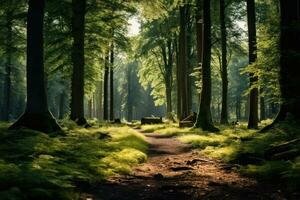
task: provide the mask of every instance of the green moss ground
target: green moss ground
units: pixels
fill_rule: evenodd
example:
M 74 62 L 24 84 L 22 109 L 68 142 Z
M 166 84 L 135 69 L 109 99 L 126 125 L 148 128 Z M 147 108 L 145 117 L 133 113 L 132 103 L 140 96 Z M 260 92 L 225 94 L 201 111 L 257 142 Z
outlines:
M 83 184 L 91 184 L 102 181 L 107 177 L 113 174 L 130 174 L 132 165 L 144 162 L 147 158 L 145 153 L 147 149 L 147 144 L 144 139 L 143 135 L 126 126 L 101 125 L 100 127 L 95 124 L 94 128 L 87 129 L 79 128 L 71 122 L 65 121 L 63 124 L 65 134 L 49 135 L 39 132 L 29 130 L 13 131 L 7 131 L 9 124 L 0 124 L 0 200 L 13 199 L 13 200 L 22 199 L 26 199 L 30 200 L 39 199 L 75 199 L 79 198 L 75 191 L 77 186 Z

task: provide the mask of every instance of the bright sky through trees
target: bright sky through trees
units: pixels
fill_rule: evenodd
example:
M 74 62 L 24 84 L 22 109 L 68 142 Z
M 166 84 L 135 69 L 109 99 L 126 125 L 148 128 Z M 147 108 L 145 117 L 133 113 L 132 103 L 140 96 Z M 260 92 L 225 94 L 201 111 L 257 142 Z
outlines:
M 139 17 L 135 16 L 131 18 L 130 17 L 129 21 L 128 36 L 135 36 L 139 34 L 140 30 L 140 24 L 138 20 L 138 18 Z

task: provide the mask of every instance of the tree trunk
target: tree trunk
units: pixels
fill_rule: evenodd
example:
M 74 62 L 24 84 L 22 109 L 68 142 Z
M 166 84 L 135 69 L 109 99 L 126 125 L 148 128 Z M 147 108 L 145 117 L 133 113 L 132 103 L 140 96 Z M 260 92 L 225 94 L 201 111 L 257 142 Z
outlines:
M 300 28 L 299 30 L 300 22 L 300 0 L 296 0 L 292 1 L 280 0 L 281 14 L 281 27 L 280 50 L 281 57 L 280 64 L 280 68 L 279 77 L 280 87 L 282 102 L 279 113 L 273 123 L 269 126 L 265 127 L 262 131 L 266 131 L 271 128 L 276 124 L 286 120 L 291 120 L 299 122 L 300 118 L 300 92 L 299 88 L 300 82 L 299 70 L 300 62 Z
M 166 93 L 166 115 L 168 119 L 173 120 L 174 120 L 171 113 L 172 113 L 172 88 L 173 82 L 172 78 L 173 66 L 173 56 L 172 41 L 170 40 L 169 39 L 166 43 L 161 45 L 162 57 L 164 64 L 165 73 L 164 74 L 164 78 Z
M 181 109 L 181 115 L 179 119 L 181 120 L 185 118 L 189 115 L 188 107 L 188 83 L 187 56 L 187 33 L 186 18 L 187 6 L 186 4 L 180 7 L 180 24 L 179 45 L 179 54 L 178 59 L 179 57 L 179 76 L 180 86 L 179 84 L 180 90 L 180 94 L 179 98 L 181 98 L 180 111 Z
M 191 21 L 191 6 L 192 5 L 188 4 L 186 6 L 185 16 L 186 26 L 186 65 L 187 71 L 186 76 L 187 98 L 187 105 L 186 107 L 188 116 L 191 114 L 193 105 L 193 80 L 190 75 L 191 74 L 193 73 L 194 67 L 192 61 L 192 50 L 193 46 L 192 41 L 193 40 L 192 36 L 193 32 L 192 29 L 193 27 Z
M 211 112 L 210 108 L 211 104 L 211 27 L 210 4 L 210 0 L 204 0 L 203 6 L 204 16 L 203 14 L 204 24 L 204 44 L 203 51 L 204 55 L 203 55 L 202 78 L 202 90 L 200 106 L 198 115 L 197 120 L 195 126 L 204 130 L 214 131 L 218 131 L 219 130 L 213 126 Z
M 202 72 L 203 54 L 203 20 L 202 11 L 203 13 L 202 4 L 202 0 L 197 0 L 196 3 L 196 12 L 195 17 L 196 25 L 195 23 L 196 29 L 196 39 L 197 57 L 197 63 L 198 63 L 197 67 L 199 67 L 200 75 Z M 201 99 L 201 92 L 199 95 L 199 103 Z M 201 78 L 200 76 L 199 78 Z
M 84 116 L 84 67 L 85 63 L 84 58 L 84 45 L 85 23 L 85 18 L 86 0 L 72 0 L 72 35 L 73 39 L 72 56 L 73 72 L 72 76 L 71 101 L 71 114 L 70 118 L 74 121 L 79 125 L 83 125 L 87 123 L 87 122 Z
M 8 9 L 6 13 L 6 26 L 7 35 L 5 44 L 6 44 L 5 50 L 6 58 L 5 69 L 4 88 L 4 95 L 3 114 L 3 120 L 5 121 L 9 121 L 10 119 L 10 117 L 9 117 L 11 109 L 10 110 L 11 104 L 10 106 L 11 98 L 11 75 L 12 55 L 12 32 L 13 24 L 12 26 L 13 14 L 11 10 L 10 10 L 11 5 L 8 5 Z
M 249 63 L 250 65 L 256 62 L 257 58 L 257 49 L 256 28 L 256 23 L 255 4 L 255 0 L 247 0 L 247 12 L 248 24 L 249 54 Z M 258 88 L 256 87 L 257 88 L 252 88 L 250 92 L 250 106 L 249 115 L 248 128 L 251 129 L 257 129 L 258 127 Z M 258 79 L 256 75 L 252 74 L 250 74 L 250 87 L 252 87 L 257 83 Z
M 45 0 L 29 0 L 28 6 L 27 23 L 27 63 L 26 67 L 27 77 L 27 100 L 25 113 L 9 128 L 13 129 L 17 129 L 25 127 L 31 129 L 48 133 L 57 131 L 61 130 L 60 126 L 59 126 L 54 118 L 50 112 L 48 106 L 45 83 L 44 65 L 43 50 L 43 28 L 45 5 Z
M 98 112 L 98 118 L 99 120 L 103 120 L 103 80 L 100 80 L 99 85 L 99 94 L 98 99 L 99 97 L 98 101 L 99 99 Z
M 92 103 L 93 105 L 92 96 L 89 100 L 88 98 L 88 116 L 91 120 L 92 116 L 92 110 L 93 108 Z
M 182 88 L 181 85 L 182 84 L 181 80 L 181 76 L 179 60 L 179 56 L 178 43 L 176 38 L 174 42 L 175 46 L 176 60 L 176 78 L 177 100 L 177 118 L 178 120 L 182 119 L 181 106 L 181 98 L 182 94 L 181 89 Z
M 114 45 L 113 41 L 111 45 L 111 49 L 110 66 L 110 120 L 113 121 L 114 119 Z
M 103 110 L 103 119 L 107 121 L 109 118 L 108 114 L 109 115 L 108 111 L 109 107 L 108 103 L 109 99 L 108 100 L 109 91 L 109 87 L 108 89 L 109 85 L 109 52 L 108 50 L 106 57 L 105 56 L 105 61 L 104 78 L 104 93 Z
M 265 99 L 263 95 L 264 91 L 264 90 L 261 86 L 260 91 L 260 121 L 264 120 L 266 119 L 265 104 Z
M 220 119 L 221 124 L 228 124 L 228 81 L 227 62 L 227 35 L 225 19 L 226 16 L 225 11 L 225 0 L 220 0 L 220 20 L 221 36 L 222 56 L 222 68 L 221 66 L 222 72 L 221 76 L 222 78 L 222 104 L 221 117 L 221 121 Z
M 130 122 L 132 121 L 133 117 L 133 111 L 132 90 L 132 65 L 130 65 L 128 66 L 127 77 L 127 93 L 128 91 L 127 98 L 127 121 Z

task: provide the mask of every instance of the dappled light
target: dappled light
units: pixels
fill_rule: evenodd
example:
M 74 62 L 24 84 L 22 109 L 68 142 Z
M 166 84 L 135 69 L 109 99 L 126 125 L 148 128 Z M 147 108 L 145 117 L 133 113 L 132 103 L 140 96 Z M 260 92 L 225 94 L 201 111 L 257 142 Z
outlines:
M 0 0 L 0 200 L 300 200 L 300 195 L 300 65 L 300 0 L 130 0 Z

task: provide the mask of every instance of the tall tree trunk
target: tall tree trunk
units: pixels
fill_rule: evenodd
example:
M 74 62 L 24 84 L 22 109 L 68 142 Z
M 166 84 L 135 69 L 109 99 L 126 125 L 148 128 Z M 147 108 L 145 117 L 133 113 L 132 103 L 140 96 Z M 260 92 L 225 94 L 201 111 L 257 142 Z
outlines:
M 127 98 L 127 121 L 130 122 L 132 121 L 133 117 L 133 104 L 132 97 L 133 99 L 132 94 L 132 67 L 134 66 L 130 65 L 128 66 L 127 77 L 127 93 L 128 91 Z
M 92 116 L 92 112 L 93 106 L 92 107 L 93 102 L 92 97 L 89 99 L 88 100 L 88 116 L 91 120 Z
M 249 64 L 252 64 L 256 62 L 257 58 L 257 49 L 256 28 L 256 23 L 255 4 L 255 0 L 247 0 L 247 8 L 248 28 L 249 49 Z M 251 87 L 257 83 L 258 79 L 256 75 L 252 74 L 250 74 L 250 87 L 252 88 L 250 92 L 250 106 L 249 115 L 248 128 L 251 129 L 257 129 L 258 127 L 258 89 L 257 87 L 253 88 Z
M 86 0 L 72 0 L 72 35 L 73 39 L 72 56 L 73 72 L 72 76 L 71 101 L 71 114 L 70 118 L 74 121 L 79 125 L 83 125 L 87 123 L 87 122 L 84 116 L 84 67 L 85 63 L 84 56 L 84 45 L 85 23 L 85 18 Z
M 179 78 L 180 84 L 180 94 L 179 98 L 181 98 L 181 106 L 180 104 L 181 115 L 179 119 L 181 120 L 185 118 L 189 115 L 188 106 L 188 71 L 187 66 L 188 68 L 187 61 L 187 28 L 186 21 L 187 7 L 186 2 L 184 5 L 180 7 L 180 24 L 179 45 L 179 72 L 180 80 Z
M 203 8 L 202 1 L 203 0 L 197 0 L 196 3 L 196 12 L 195 16 L 196 24 L 196 39 L 197 57 L 197 61 L 200 73 L 201 75 L 202 71 L 203 55 L 203 14 L 202 16 L 203 11 L 202 6 Z M 201 99 L 201 94 L 200 92 L 199 99 L 199 103 Z M 201 78 L 200 76 L 199 78 Z
M 221 36 L 222 56 L 222 68 L 221 66 L 222 72 L 221 76 L 222 78 L 222 104 L 221 117 L 221 121 L 220 119 L 221 124 L 228 124 L 228 81 L 227 62 L 227 35 L 225 19 L 226 16 L 225 11 L 225 0 L 220 0 L 220 18 Z
M 98 118 L 99 120 L 103 120 L 103 80 L 100 80 L 99 85 L 99 90 L 98 103 L 99 101 L 98 110 Z
M 11 75 L 12 55 L 12 27 L 13 13 L 11 10 L 11 5 L 8 5 L 8 7 L 6 13 L 6 29 L 7 33 L 6 38 L 5 52 L 6 56 L 5 70 L 4 87 L 4 94 L 3 113 L 3 120 L 5 121 L 9 121 L 9 117 L 11 109 L 10 110 L 11 106 L 10 104 L 11 100 Z M 11 4 L 10 0 L 8 4 Z
M 169 39 L 166 43 L 161 45 L 162 54 L 162 58 L 163 58 L 165 72 L 164 77 L 166 92 L 166 109 L 167 107 L 166 114 L 167 118 L 171 120 L 174 120 L 172 116 L 172 90 L 173 82 L 172 78 L 173 66 L 173 56 L 172 41 L 170 40 Z
M 113 121 L 114 119 L 114 44 L 112 41 L 111 47 L 110 68 L 110 120 Z
M 175 48 L 176 60 L 176 78 L 177 100 L 176 108 L 177 110 L 177 118 L 179 121 L 182 117 L 181 104 L 181 98 L 182 94 L 181 89 L 182 88 L 181 85 L 182 84 L 181 80 L 181 76 L 179 60 L 179 54 L 178 41 L 176 38 L 174 41 Z
M 103 118 L 104 120 L 108 120 L 109 118 L 109 109 L 108 111 L 109 107 L 108 102 L 109 101 L 108 97 L 109 93 L 109 52 L 108 50 L 106 57 L 105 56 L 105 61 L 104 78 L 104 93 L 103 110 Z
M 204 15 L 203 13 L 204 25 L 204 44 L 203 51 L 204 55 L 203 55 L 202 78 L 202 90 L 201 99 L 198 116 L 197 119 L 195 126 L 198 128 L 202 128 L 204 130 L 214 131 L 218 131 L 218 129 L 213 125 L 212 120 L 211 112 L 210 108 L 211 104 L 211 23 L 210 0 L 204 0 L 203 3 L 203 7 Z
M 261 86 L 260 91 L 260 119 L 261 121 L 266 119 L 265 104 L 265 99 L 263 95 L 264 91 L 264 90 Z
M 186 77 L 187 86 L 186 84 L 187 92 L 187 105 L 186 107 L 187 111 L 186 111 L 188 115 L 190 115 L 192 111 L 193 103 L 193 80 L 190 75 L 191 74 L 193 73 L 194 67 L 192 61 L 192 50 L 193 46 L 192 41 L 193 38 L 192 37 L 193 32 L 192 29 L 193 27 L 191 21 L 192 23 L 191 14 L 191 6 L 192 5 L 188 4 L 186 6 L 185 16 L 186 26 L 186 66 L 187 70 Z
M 300 0 L 289 1 L 285 0 L 280 0 L 281 20 L 281 27 L 280 50 L 281 57 L 280 64 L 280 70 L 279 75 L 280 87 L 282 102 L 279 113 L 273 123 L 269 126 L 265 127 L 262 131 L 266 131 L 271 128 L 276 124 L 286 120 L 293 120 L 299 122 L 300 118 L 300 92 L 299 88 L 300 82 L 299 70 L 300 62 L 300 28 L 299 30 L 300 22 Z
M 24 127 L 31 129 L 48 133 L 57 131 L 61 130 L 60 126 L 59 126 L 54 118 L 50 112 L 48 106 L 45 83 L 44 65 L 43 50 L 43 28 L 44 18 L 45 4 L 45 0 L 29 0 L 28 6 L 27 23 L 27 63 L 26 67 L 27 77 L 27 100 L 25 113 L 9 128 L 16 129 Z

